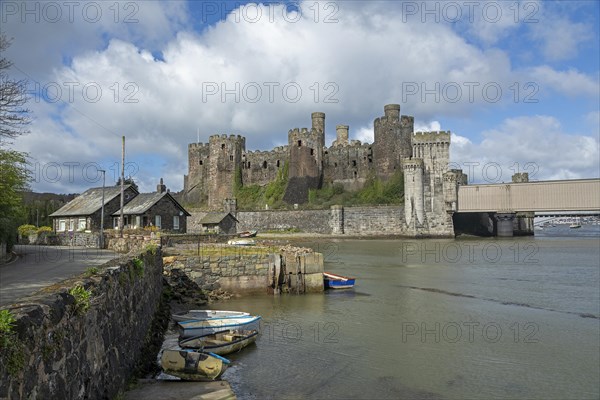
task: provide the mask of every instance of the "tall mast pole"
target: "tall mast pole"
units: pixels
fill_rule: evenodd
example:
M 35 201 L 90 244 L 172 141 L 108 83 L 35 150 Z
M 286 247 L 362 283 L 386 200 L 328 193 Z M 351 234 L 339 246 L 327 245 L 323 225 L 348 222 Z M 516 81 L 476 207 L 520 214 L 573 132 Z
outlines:
M 125 152 L 125 136 L 122 136 L 122 152 L 121 175 L 121 186 L 120 209 L 120 214 L 119 225 L 120 237 L 124 236 L 123 235 L 124 221 L 124 214 L 123 210 L 124 206 L 124 174 Z

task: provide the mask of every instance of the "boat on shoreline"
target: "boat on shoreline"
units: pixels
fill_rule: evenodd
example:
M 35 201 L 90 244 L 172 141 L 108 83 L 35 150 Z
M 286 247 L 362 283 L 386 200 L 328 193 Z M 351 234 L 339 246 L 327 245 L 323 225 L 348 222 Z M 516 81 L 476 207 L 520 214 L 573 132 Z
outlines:
M 351 277 L 347 277 L 333 274 L 325 272 L 323 272 L 324 284 L 324 288 L 337 289 L 343 289 L 352 288 L 355 284 L 355 278 Z
M 210 318 L 232 318 L 245 316 L 249 316 L 249 313 L 245 312 L 237 311 L 215 310 L 189 310 L 184 312 L 176 313 L 172 314 L 172 318 L 177 322 L 192 320 L 202 320 Z
M 177 322 L 181 329 L 180 338 L 186 338 L 210 334 L 226 330 L 259 330 L 261 317 L 257 316 L 247 315 L 247 316 L 200 319 L 195 319 Z
M 160 363 L 162 368 L 165 373 L 185 380 L 198 381 L 215 380 L 222 374 L 230 363 L 228 359 L 222 357 L 216 354 L 185 350 L 165 349 L 161 355 Z
M 201 350 L 205 352 L 209 352 L 220 355 L 224 355 L 239 351 L 250 344 L 256 341 L 258 334 L 258 330 L 225 330 L 218 332 L 189 338 L 180 341 L 179 343 L 180 347 Z
M 243 246 L 255 246 L 256 244 L 256 242 L 252 239 L 248 238 L 245 238 L 241 239 L 234 239 L 227 241 L 228 245 Z
M 238 236 L 241 238 L 251 238 L 256 236 L 258 231 L 256 230 L 249 230 L 251 231 L 246 231 L 238 233 Z

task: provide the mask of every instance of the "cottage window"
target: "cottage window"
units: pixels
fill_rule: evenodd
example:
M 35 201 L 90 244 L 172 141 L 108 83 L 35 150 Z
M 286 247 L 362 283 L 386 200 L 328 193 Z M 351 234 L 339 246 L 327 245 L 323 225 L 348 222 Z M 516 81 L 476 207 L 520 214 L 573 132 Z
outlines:
M 179 216 L 173 216 L 173 230 L 179 230 Z
M 64 232 L 66 229 L 66 221 L 64 220 L 59 220 L 59 227 L 58 231 L 60 232 Z
M 74 219 L 70 219 L 69 222 L 69 231 L 74 231 L 75 227 L 75 221 Z
M 155 218 L 155 226 L 160 229 L 161 227 L 161 217 L 160 215 L 156 215 Z
M 78 230 L 85 230 L 86 228 L 86 219 L 84 218 L 80 218 L 79 221 Z

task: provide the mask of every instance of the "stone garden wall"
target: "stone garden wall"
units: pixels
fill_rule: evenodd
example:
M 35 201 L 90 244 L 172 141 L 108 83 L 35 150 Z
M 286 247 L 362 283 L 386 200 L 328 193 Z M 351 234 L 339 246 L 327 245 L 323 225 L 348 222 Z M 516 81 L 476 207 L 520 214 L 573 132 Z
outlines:
M 160 249 L 156 248 L 138 256 L 112 261 L 93 271 L 51 286 L 18 304 L 6 307 L 15 317 L 14 334 L 0 334 L 0 399 L 113 399 L 125 386 L 139 358 L 161 297 L 163 267 Z M 91 295 L 89 302 L 71 294 L 70 289 L 79 285 Z

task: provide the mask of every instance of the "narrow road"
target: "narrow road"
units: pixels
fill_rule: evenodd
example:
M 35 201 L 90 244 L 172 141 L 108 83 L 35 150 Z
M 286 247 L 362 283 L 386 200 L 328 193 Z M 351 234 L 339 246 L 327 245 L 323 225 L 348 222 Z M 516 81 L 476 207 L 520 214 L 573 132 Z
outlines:
M 56 246 L 16 245 L 15 252 L 20 255 L 17 260 L 6 265 L 0 265 L 0 306 L 14 303 L 21 298 L 34 293 L 47 286 L 83 272 L 90 267 L 100 265 L 121 255 L 113 251 L 88 248 Z

